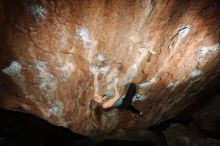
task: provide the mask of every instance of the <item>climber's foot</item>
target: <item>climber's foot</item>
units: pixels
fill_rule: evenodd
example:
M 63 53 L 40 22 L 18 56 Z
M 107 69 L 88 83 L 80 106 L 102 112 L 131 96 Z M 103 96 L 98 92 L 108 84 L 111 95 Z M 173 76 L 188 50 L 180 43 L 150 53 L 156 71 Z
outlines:
M 137 99 L 141 97 L 141 94 L 135 94 L 135 98 L 137 98 Z
M 139 115 L 141 118 L 143 116 L 143 112 L 140 112 Z

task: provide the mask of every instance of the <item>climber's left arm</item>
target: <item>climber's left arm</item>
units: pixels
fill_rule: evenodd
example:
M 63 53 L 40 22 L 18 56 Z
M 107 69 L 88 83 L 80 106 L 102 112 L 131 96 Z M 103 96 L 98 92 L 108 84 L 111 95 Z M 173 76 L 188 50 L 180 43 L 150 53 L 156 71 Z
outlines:
M 117 102 L 120 97 L 119 92 L 117 86 L 118 79 L 116 79 L 114 83 L 115 96 L 107 101 L 101 106 L 105 109 L 111 108 L 115 103 L 116 102 Z

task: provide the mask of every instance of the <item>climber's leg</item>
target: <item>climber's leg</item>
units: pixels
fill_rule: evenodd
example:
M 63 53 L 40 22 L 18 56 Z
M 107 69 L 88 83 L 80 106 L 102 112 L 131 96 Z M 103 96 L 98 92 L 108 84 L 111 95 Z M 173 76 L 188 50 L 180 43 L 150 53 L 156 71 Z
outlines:
M 137 109 L 131 105 L 126 109 L 132 112 L 133 113 L 140 115 L 142 115 L 142 112 Z
M 132 100 L 136 93 L 136 84 L 135 83 L 131 83 L 129 86 L 129 87 L 125 96 L 123 100 L 122 105 L 121 104 L 119 108 L 123 109 L 127 109 L 132 103 Z

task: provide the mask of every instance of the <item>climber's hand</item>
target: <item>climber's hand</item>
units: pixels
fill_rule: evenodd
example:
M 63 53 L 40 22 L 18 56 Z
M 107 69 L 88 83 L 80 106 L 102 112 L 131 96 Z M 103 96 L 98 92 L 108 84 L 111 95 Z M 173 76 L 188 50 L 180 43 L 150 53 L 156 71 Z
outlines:
M 119 80 L 118 79 L 117 77 L 114 82 L 114 86 L 116 86 Z
M 100 72 L 99 71 L 95 71 L 94 73 L 94 77 L 97 78 Z

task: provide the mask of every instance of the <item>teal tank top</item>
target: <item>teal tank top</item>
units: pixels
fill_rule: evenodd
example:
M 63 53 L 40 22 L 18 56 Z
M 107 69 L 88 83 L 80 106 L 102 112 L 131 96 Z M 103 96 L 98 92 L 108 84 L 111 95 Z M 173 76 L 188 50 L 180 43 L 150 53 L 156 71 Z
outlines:
M 118 107 L 122 104 L 125 97 L 125 95 L 121 96 L 114 104 L 113 107 Z
M 120 107 L 118 106 L 122 105 L 123 101 L 125 97 L 125 95 L 123 95 L 114 103 L 113 107 Z M 133 98 L 135 99 L 139 99 L 142 95 L 143 94 L 135 94 Z M 101 96 L 106 96 L 110 98 L 112 98 L 112 96 L 110 94 L 106 93 Z
M 114 104 L 113 107 L 119 107 L 123 102 L 124 97 L 125 99 L 125 95 L 121 96 Z M 102 96 L 112 97 L 110 94 L 106 93 L 105 92 Z

